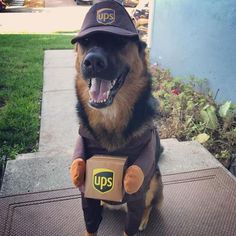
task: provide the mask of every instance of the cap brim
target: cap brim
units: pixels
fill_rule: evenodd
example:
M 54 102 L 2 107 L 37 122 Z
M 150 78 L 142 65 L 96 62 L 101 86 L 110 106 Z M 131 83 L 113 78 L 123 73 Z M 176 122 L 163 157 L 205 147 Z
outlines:
M 113 34 L 128 37 L 136 37 L 140 36 L 137 34 L 139 33 L 131 32 L 127 30 L 112 26 L 95 26 L 97 27 L 92 27 L 87 29 L 80 32 L 78 36 L 74 37 L 71 41 L 72 44 L 74 44 L 84 37 L 88 36 L 92 34 L 100 32 L 104 32 Z

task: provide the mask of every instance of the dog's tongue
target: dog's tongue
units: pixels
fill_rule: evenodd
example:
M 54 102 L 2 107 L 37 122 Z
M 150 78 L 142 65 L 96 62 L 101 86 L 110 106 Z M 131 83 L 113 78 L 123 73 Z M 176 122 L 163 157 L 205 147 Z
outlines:
M 95 78 L 92 78 L 91 81 L 91 86 L 89 91 L 90 95 L 90 97 L 93 101 L 97 102 L 101 102 L 107 99 L 109 91 L 111 87 L 111 81 L 103 80 Z

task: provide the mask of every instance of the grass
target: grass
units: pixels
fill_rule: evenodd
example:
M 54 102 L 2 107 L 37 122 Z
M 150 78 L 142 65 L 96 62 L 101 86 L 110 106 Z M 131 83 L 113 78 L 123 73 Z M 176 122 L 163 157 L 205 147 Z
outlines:
M 40 114 L 43 79 L 43 66 L 44 50 L 51 49 L 68 49 L 73 47 L 70 43 L 71 36 L 57 35 L 58 34 L 48 35 L 5 35 L 0 35 L 0 68 L 1 72 L 0 77 L 0 163 L 4 154 L 9 158 L 13 158 L 18 154 L 31 152 L 37 150 L 38 146 L 40 119 Z

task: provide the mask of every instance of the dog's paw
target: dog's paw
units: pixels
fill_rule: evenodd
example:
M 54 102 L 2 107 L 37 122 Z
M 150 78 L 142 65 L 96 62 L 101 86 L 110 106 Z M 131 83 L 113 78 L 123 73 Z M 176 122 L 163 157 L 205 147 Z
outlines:
M 143 183 L 144 179 L 144 175 L 143 172 L 140 167 L 136 165 L 131 165 L 127 170 L 125 174 L 124 181 L 124 188 L 126 193 L 131 194 L 132 194 L 138 191 Z
M 84 235 L 85 236 L 97 236 L 97 233 L 89 233 L 86 231 Z
M 149 219 L 149 217 L 145 217 L 147 218 L 143 218 L 141 222 L 139 227 L 139 231 L 144 231 L 146 229 Z
M 122 236 L 129 236 L 124 232 Z M 132 236 L 134 236 L 138 235 L 136 234 L 134 235 Z
M 73 161 L 70 168 L 70 173 L 73 184 L 78 187 L 82 186 L 84 183 L 85 170 L 86 168 L 85 161 L 83 159 L 79 158 Z
M 139 231 L 141 232 L 145 230 L 147 226 L 148 221 L 142 221 L 139 227 Z

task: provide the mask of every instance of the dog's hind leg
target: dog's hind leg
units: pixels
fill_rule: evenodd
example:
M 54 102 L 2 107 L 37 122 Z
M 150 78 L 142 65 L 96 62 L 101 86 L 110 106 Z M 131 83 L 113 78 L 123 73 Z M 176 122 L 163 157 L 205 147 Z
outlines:
M 164 198 L 163 191 L 163 187 L 162 178 L 159 170 L 157 170 L 156 175 L 156 193 L 155 191 L 153 202 L 153 206 L 154 204 L 157 210 L 160 209 L 163 203 Z
M 145 230 L 146 227 L 148 223 L 150 214 L 152 209 L 152 206 L 148 206 L 150 207 L 146 207 L 144 211 L 141 223 L 139 227 L 139 231 L 141 231 Z
M 145 208 L 140 226 L 139 225 L 139 230 L 141 231 L 145 230 L 146 227 L 148 223 L 150 214 L 153 207 L 155 206 L 158 208 L 160 208 L 163 200 L 163 189 L 161 177 L 160 173 L 157 171 L 155 175 L 152 178 L 150 183 L 149 188 L 146 194 L 145 204 Z

